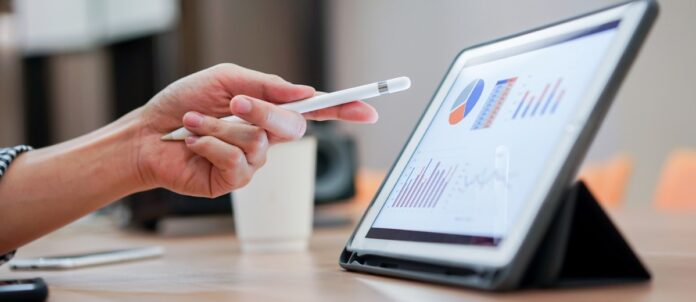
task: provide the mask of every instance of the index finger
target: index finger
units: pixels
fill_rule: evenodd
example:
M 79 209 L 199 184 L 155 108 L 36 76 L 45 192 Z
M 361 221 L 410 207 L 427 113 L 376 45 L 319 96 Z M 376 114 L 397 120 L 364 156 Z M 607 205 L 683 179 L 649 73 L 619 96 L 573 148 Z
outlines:
M 307 119 L 319 121 L 332 120 L 340 120 L 361 123 L 375 123 L 378 119 L 378 114 L 375 108 L 368 104 L 362 101 L 353 101 L 353 102 L 305 113 L 302 115 Z

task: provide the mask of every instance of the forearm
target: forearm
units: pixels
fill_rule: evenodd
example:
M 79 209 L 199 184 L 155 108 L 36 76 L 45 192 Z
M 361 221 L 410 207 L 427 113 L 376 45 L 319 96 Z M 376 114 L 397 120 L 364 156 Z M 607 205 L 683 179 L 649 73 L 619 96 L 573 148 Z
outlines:
M 60 227 L 82 216 L 124 196 L 147 188 L 139 176 L 135 162 L 134 142 L 139 128 L 136 111 L 105 127 L 87 135 L 53 146 L 22 154 L 13 163 L 0 182 L 0 253 L 7 252 Z

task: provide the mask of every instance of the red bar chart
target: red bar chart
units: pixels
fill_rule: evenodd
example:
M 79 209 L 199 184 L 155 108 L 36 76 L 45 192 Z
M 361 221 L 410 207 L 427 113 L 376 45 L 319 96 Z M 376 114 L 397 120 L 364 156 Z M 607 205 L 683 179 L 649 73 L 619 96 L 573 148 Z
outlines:
M 456 170 L 456 166 L 446 168 L 442 166 L 441 162 L 434 163 L 431 158 L 425 166 L 417 168 L 412 168 L 402 185 L 392 203 L 392 207 L 407 208 L 433 208 L 437 206 L 438 202 L 447 188 Z
M 535 96 L 531 91 L 527 90 L 520 101 L 517 105 L 511 119 L 520 119 L 531 118 L 537 116 L 541 116 L 555 113 L 566 91 L 561 86 L 563 78 L 558 78 L 553 85 L 550 82 L 545 84 L 538 97 Z

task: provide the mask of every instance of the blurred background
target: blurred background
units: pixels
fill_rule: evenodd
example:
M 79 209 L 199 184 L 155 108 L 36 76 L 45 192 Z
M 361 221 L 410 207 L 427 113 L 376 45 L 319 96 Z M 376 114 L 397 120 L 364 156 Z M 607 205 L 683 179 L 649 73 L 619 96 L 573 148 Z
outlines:
M 147 0 L 0 0 L 0 146 L 24 143 L 39 147 L 62 141 L 88 132 L 147 102 L 151 96 L 177 78 L 218 63 L 229 62 L 281 76 L 293 82 L 309 84 L 328 91 L 402 75 L 411 77 L 414 87 L 407 92 L 383 98 L 373 103 L 380 110 L 381 119 L 377 125 L 331 124 L 313 125 L 314 131 L 329 137 L 340 137 L 339 141 L 329 142 L 323 159 L 328 186 L 322 200 L 340 200 L 354 195 L 354 171 L 384 171 L 390 167 L 454 57 L 462 48 L 618 3 L 612 0 L 561 1 L 553 0 L 503 1 L 349 0 Z M 608 204 L 647 204 L 660 198 L 660 185 L 670 159 L 690 157 L 696 147 L 696 98 L 686 88 L 696 82 L 696 1 L 660 0 L 660 16 L 622 87 L 585 163 L 584 177 L 603 193 Z M 345 152 L 342 156 L 329 158 L 337 152 Z M 602 188 L 605 184 L 615 184 L 610 189 Z

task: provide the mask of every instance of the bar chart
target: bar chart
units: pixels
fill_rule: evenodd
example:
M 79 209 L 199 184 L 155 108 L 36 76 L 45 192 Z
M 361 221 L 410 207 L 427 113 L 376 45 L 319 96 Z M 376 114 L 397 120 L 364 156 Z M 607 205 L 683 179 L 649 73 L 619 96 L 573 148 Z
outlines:
M 517 80 L 517 77 L 500 80 L 496 83 L 484 106 L 476 119 L 472 127 L 472 130 L 487 128 L 491 126 L 513 87 Z
M 425 166 L 417 168 L 415 167 L 411 169 L 391 205 L 391 207 L 406 208 L 435 208 L 451 180 L 458 167 L 442 167 L 442 163 L 438 162 L 434 164 L 431 158 Z
M 541 116 L 555 113 L 566 91 L 561 86 L 563 78 L 558 78 L 552 88 L 551 83 L 546 83 L 538 98 L 531 94 L 529 90 L 526 91 L 517 106 L 512 116 L 512 120 L 530 118 L 537 116 Z

